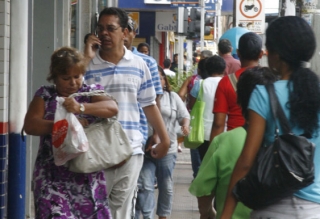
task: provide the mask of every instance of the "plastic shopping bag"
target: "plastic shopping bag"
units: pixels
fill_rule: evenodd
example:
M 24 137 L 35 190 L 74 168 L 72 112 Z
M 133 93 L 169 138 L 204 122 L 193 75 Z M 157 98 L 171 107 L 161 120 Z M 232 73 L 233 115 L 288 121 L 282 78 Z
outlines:
M 187 148 L 194 149 L 199 147 L 204 141 L 204 126 L 203 115 L 206 103 L 203 100 L 203 81 L 202 79 L 200 86 L 200 88 L 198 96 L 196 101 L 190 113 L 190 131 L 189 135 L 184 138 L 184 146 Z
M 191 111 L 190 116 L 190 131 L 189 135 L 184 138 L 184 146 L 187 148 L 194 149 L 199 147 L 204 141 L 204 131 L 203 114 L 205 106 L 205 102 L 203 101 L 197 100 Z
M 68 113 L 63 106 L 64 98 L 60 97 L 57 97 L 57 108 L 55 113 L 54 124 L 52 134 L 52 140 L 54 161 L 57 166 L 64 165 L 67 161 L 72 159 L 84 152 L 88 151 L 89 147 L 88 140 L 81 124 L 73 113 Z

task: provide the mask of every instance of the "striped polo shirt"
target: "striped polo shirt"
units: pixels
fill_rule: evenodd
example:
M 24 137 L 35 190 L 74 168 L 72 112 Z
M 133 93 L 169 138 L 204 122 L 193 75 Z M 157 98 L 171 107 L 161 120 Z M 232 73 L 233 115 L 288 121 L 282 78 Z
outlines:
M 125 53 L 123 57 L 117 65 L 104 60 L 100 56 L 98 51 L 95 57 L 93 58 L 88 66 L 84 81 L 88 84 L 98 83 L 104 86 L 105 91 L 114 97 L 118 102 L 119 111 L 118 115 L 118 119 L 127 135 L 133 148 L 135 154 L 143 153 L 141 148 L 143 140 L 143 135 L 140 130 L 140 117 L 139 106 L 144 107 L 151 105 L 155 105 L 155 101 L 156 95 L 149 69 L 143 59 L 135 55 L 124 47 Z
M 155 59 L 151 57 L 137 51 L 136 47 L 132 47 L 132 53 L 142 58 L 146 63 L 150 71 L 152 79 L 156 94 L 159 95 L 163 94 L 163 92 L 159 76 L 157 63 Z M 144 139 L 143 143 L 144 145 L 148 137 L 148 126 L 146 117 L 141 107 L 140 108 L 140 124 L 141 122 L 140 130 L 142 133 L 144 137 Z

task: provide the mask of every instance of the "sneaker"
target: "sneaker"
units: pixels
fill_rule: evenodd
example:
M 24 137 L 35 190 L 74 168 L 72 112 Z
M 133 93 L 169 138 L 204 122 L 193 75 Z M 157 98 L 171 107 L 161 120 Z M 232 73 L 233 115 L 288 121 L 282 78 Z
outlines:
M 157 182 L 155 185 L 154 183 L 154 188 L 157 189 L 158 189 L 158 187 Z
M 182 150 L 181 146 L 178 146 L 178 152 L 181 153 L 182 151 Z

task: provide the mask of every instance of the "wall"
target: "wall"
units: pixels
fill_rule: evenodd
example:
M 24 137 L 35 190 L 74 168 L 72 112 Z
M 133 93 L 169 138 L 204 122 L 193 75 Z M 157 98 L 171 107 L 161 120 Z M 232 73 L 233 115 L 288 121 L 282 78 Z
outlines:
M 312 27 L 316 36 L 317 45 L 315 53 L 312 59 L 311 60 L 311 69 L 316 73 L 319 75 L 320 75 L 320 14 L 314 14 L 313 22 L 313 26 Z

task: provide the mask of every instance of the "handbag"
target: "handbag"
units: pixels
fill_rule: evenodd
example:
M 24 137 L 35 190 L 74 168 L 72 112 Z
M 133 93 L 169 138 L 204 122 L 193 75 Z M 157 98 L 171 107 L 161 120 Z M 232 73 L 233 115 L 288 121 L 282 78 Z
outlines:
M 87 128 L 84 128 L 89 144 L 89 150 L 73 159 L 68 162 L 68 167 L 70 171 L 80 173 L 90 173 L 99 171 L 113 167 L 129 159 L 133 153 L 133 150 L 131 146 L 128 138 L 121 125 L 117 119 L 117 117 L 111 117 L 113 118 L 102 119 L 99 121 L 89 125 Z M 113 99 L 113 97 L 105 93 L 104 91 L 99 90 L 89 92 L 77 93 L 70 95 L 70 97 L 81 96 L 92 96 L 103 95 L 108 96 Z
M 302 135 L 298 136 L 292 133 L 287 119 L 276 96 L 273 84 L 265 85 L 269 94 L 271 108 L 274 120 L 278 118 L 284 134 L 280 135 L 276 124 L 275 139 L 271 145 L 267 146 L 262 145 L 259 150 L 254 164 L 248 174 L 236 184 L 233 190 L 233 193 L 238 200 L 251 209 L 260 209 L 269 206 L 282 199 L 291 195 L 297 191 L 313 183 L 314 177 L 314 167 L 313 160 L 315 148 L 315 145 Z
M 201 82 L 199 93 L 195 103 L 190 113 L 190 130 L 189 135 L 184 138 L 184 146 L 187 148 L 194 149 L 199 147 L 204 141 L 204 129 L 203 114 L 205 106 L 205 102 L 203 100 L 203 79 Z

